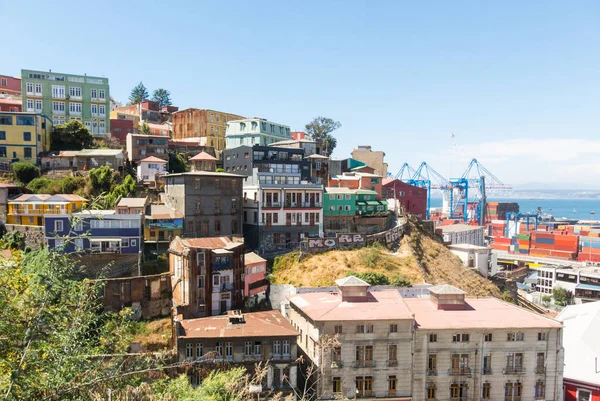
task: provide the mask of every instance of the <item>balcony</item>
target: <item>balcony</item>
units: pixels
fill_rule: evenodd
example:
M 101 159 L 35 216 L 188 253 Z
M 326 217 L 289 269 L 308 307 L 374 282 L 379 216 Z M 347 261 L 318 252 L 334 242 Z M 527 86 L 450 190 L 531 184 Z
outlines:
M 53 109 L 53 114 L 60 115 L 65 115 L 65 110 L 61 110 Z
M 426 373 L 428 377 L 429 376 L 437 376 L 438 372 L 437 374 L 437 369 L 427 369 Z
M 93 97 L 90 99 L 92 103 L 93 102 L 104 103 L 106 102 L 106 99 L 104 98 Z
M 117 245 L 107 246 L 102 245 L 104 246 L 90 248 L 90 252 L 93 253 L 120 253 L 120 246 Z
M 522 396 L 505 396 L 505 401 L 521 401 Z
M 280 202 L 264 202 L 262 205 L 263 208 L 281 208 L 282 203 Z
M 483 368 L 481 374 L 484 375 L 492 375 L 493 373 L 491 369 L 492 368 Z
M 451 376 L 470 376 L 471 374 L 471 368 L 467 367 L 462 367 L 464 368 L 450 368 L 448 371 L 448 375 Z
M 73 101 L 82 101 L 82 96 L 70 95 L 69 94 L 68 100 Z
M 358 390 L 357 395 L 358 399 L 359 398 L 373 397 L 374 392 L 371 390 Z
M 69 113 L 71 115 L 76 115 L 78 116 L 82 114 L 82 112 L 80 111 L 70 110 Z
M 289 354 L 273 354 L 271 358 L 272 360 L 277 361 L 282 361 L 289 360 L 291 359 L 291 355 Z
M 221 283 L 220 289 L 222 292 L 233 291 L 235 290 L 235 286 L 234 283 L 223 283 L 222 285 Z
M 520 375 L 525 373 L 525 368 L 521 367 L 507 367 L 503 368 L 503 374 L 506 375 Z
M 545 374 L 545 367 L 543 366 L 536 366 L 535 370 L 535 374 Z
M 361 361 L 354 361 L 354 368 L 371 368 L 376 366 L 376 362 L 372 360 L 363 360 Z
M 320 208 L 322 207 L 322 203 L 320 202 L 286 202 L 284 206 L 286 208 Z
M 56 214 L 66 214 L 70 212 L 65 209 L 29 209 L 15 208 L 10 209 L 9 214 L 14 215 L 35 215 Z
M 386 366 L 391 367 L 397 367 L 398 365 L 398 361 L 396 360 L 389 360 L 386 362 Z

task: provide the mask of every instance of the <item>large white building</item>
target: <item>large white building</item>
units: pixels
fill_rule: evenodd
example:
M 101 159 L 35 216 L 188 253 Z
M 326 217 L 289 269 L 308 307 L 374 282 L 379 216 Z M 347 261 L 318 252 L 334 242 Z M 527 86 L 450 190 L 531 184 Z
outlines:
M 551 295 L 554 288 L 561 288 L 566 290 L 572 298 L 574 303 L 580 303 L 596 301 L 600 300 L 600 268 L 589 267 L 585 268 L 574 268 L 550 266 L 544 266 L 537 269 L 538 273 L 538 277 L 536 287 L 537 292 L 541 295 Z
M 337 280 L 338 291 L 303 293 L 288 297 L 289 305 L 283 307 L 288 319 L 300 333 L 298 345 L 323 373 L 316 383 L 319 399 L 350 398 L 425 401 L 439 400 L 464 401 L 495 400 L 515 401 L 536 400 L 561 400 L 563 363 L 562 326 L 557 322 L 493 298 L 479 299 L 466 298 L 463 291 L 448 285 L 432 287 L 428 298 L 402 298 L 396 290 L 371 291 L 368 284 L 354 277 Z M 328 349 L 320 346 L 324 339 L 334 337 L 339 343 Z
M 469 244 L 479 246 L 484 246 L 484 227 L 472 226 L 464 224 L 456 224 L 441 227 L 444 244 L 445 243 L 453 245 L 458 244 Z

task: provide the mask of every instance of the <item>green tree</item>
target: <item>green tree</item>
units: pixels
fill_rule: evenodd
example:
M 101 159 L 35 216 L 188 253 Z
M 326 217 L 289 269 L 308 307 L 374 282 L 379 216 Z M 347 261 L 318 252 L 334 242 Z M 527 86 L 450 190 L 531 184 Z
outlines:
M 139 103 L 143 101 L 144 100 L 148 99 L 149 94 L 147 89 L 141 81 L 139 84 L 134 87 L 131 91 L 129 98 L 130 105 L 134 105 Z
M 412 283 L 408 280 L 403 277 L 404 276 L 399 275 L 395 277 L 390 281 L 390 285 L 394 286 L 407 287 L 412 287 Z
M 110 192 L 115 184 L 115 180 L 114 171 L 108 166 L 104 166 L 90 170 L 88 175 L 90 184 L 94 194 L 106 193 Z
M 189 167 L 186 159 L 184 155 L 180 153 L 170 152 L 169 157 L 168 164 L 170 173 L 182 173 L 188 171 Z
M 367 272 L 363 273 L 354 273 L 353 275 L 358 278 L 372 285 L 389 285 L 390 282 L 387 276 L 381 273 L 373 272 Z
M 11 172 L 13 173 L 17 180 L 25 184 L 29 183 L 40 175 L 40 171 L 38 167 L 30 163 L 20 162 L 15 162 L 10 165 Z
M 331 154 L 337 145 L 337 139 L 330 134 L 341 127 L 341 123 L 330 118 L 320 116 L 315 118 L 305 126 L 306 132 L 311 135 L 312 139 L 322 144 L 323 149 L 327 154 Z
M 71 120 L 64 124 L 55 126 L 51 136 L 51 150 L 57 151 L 64 150 L 79 150 L 93 147 L 93 137 L 89 130 L 79 121 L 75 120 Z
M 548 295 L 543 295 L 541 298 L 542 303 L 544 306 L 548 306 L 550 303 L 552 298 Z
M 158 102 L 160 107 L 173 105 L 172 104 L 172 103 L 170 91 L 167 90 L 162 88 L 158 88 L 160 89 L 156 89 L 153 93 L 152 100 Z
M 127 175 L 121 184 L 116 186 L 108 193 L 104 197 L 102 204 L 105 209 L 113 209 L 115 206 L 119 198 L 127 197 L 131 196 L 135 196 L 136 190 L 136 184 L 135 180 L 131 175 Z
M 554 297 L 555 304 L 559 305 L 560 306 L 565 306 L 567 305 L 569 300 L 569 296 L 566 290 L 562 288 L 558 287 L 557 287 L 553 289 L 552 294 L 553 299 Z
M 150 135 L 150 130 L 149 126 L 146 121 L 143 121 L 140 131 L 141 134 L 146 135 Z

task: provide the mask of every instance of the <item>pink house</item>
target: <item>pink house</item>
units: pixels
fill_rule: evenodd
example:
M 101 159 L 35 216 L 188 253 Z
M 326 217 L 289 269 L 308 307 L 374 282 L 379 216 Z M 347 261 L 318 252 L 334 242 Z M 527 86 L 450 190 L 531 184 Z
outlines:
M 244 296 L 249 297 L 266 291 L 268 284 L 266 277 L 266 260 L 253 252 L 245 253 L 244 262 L 245 266 L 244 285 Z

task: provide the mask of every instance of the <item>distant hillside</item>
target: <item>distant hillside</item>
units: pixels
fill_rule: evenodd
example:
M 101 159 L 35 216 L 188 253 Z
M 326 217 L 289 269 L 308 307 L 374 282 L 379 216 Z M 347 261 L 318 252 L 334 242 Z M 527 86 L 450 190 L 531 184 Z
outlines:
M 462 262 L 444 246 L 413 228 L 411 237 L 405 236 L 397 252 L 393 254 L 380 246 L 368 247 L 355 250 L 338 250 L 310 256 L 298 263 L 299 254 L 295 252 L 276 258 L 273 265 L 272 282 L 276 284 L 290 284 L 301 287 L 333 285 L 335 280 L 355 273 L 375 272 L 384 274 L 391 280 L 401 277 L 415 284 L 427 283 L 436 284 L 448 283 L 464 290 L 471 296 L 501 296 L 499 289 L 491 282 L 472 271 L 463 267 Z

